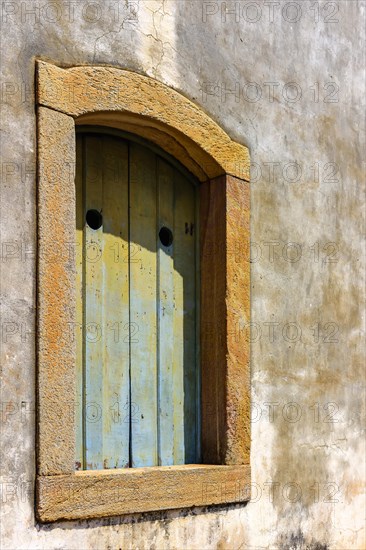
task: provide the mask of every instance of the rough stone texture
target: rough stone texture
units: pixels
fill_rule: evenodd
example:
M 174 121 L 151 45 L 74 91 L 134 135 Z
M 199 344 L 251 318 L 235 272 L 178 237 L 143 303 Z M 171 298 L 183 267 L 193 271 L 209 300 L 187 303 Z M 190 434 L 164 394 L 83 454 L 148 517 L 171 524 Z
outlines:
M 194 169 L 196 165 L 202 167 L 205 173 L 203 180 L 227 173 L 249 179 L 249 155 L 246 147 L 232 141 L 229 137 L 217 124 L 192 102 L 160 82 L 132 72 L 109 67 L 78 67 L 63 69 L 39 60 L 37 64 L 37 102 L 41 104 L 75 117 L 86 115 L 80 122 L 97 121 L 101 124 L 103 119 L 91 119 L 90 113 L 104 113 L 113 111 L 113 127 L 117 118 L 122 125 L 127 115 L 127 121 L 131 123 L 135 114 L 141 119 L 135 122 L 134 131 L 145 137 L 154 138 L 153 128 L 157 128 L 171 139 L 167 142 L 159 140 L 158 144 L 177 156 L 178 160 L 185 161 L 180 156 L 180 147 L 173 151 L 169 143 L 179 142 L 194 161 L 195 165 L 191 162 L 186 166 L 195 172 L 197 176 L 202 178 L 201 172 Z
M 3 368 L 2 397 L 2 549 L 78 548 L 233 549 L 361 549 L 365 547 L 363 484 L 365 469 L 362 432 L 364 424 L 364 360 L 363 323 L 360 310 L 364 286 L 364 259 L 358 243 L 363 229 L 363 132 L 365 2 L 344 0 L 327 3 L 301 2 L 301 17 L 292 23 L 284 19 L 286 0 L 273 5 L 273 18 L 263 2 L 256 22 L 256 12 L 243 11 L 247 2 L 240 2 L 240 17 L 222 11 L 222 2 L 203 3 L 199 1 L 139 1 L 134 19 L 121 1 L 117 20 L 113 19 L 117 2 L 100 3 L 99 21 L 83 0 L 74 4 L 74 18 L 69 15 L 67 2 L 54 2 L 61 15 L 43 12 L 38 18 L 28 13 L 44 2 L 6 2 L 2 12 L 2 83 L 1 314 L 2 318 L 1 361 Z M 241 504 L 77 522 L 62 522 L 42 527 L 34 521 L 35 435 L 35 278 L 36 215 L 34 69 L 36 56 L 58 65 L 107 64 L 152 76 L 180 92 L 207 112 L 233 139 L 248 146 L 251 153 L 251 217 L 252 261 L 251 282 L 252 332 L 251 377 L 252 389 L 252 500 L 246 505 Z M 286 100 L 286 83 L 296 82 L 303 94 L 296 102 Z M 297 322 L 302 337 L 290 342 L 284 326 Z M 301 169 L 298 181 L 285 165 L 296 160 Z M 246 89 L 248 83 L 257 83 L 263 95 L 254 102 L 256 88 Z M 339 88 L 330 103 L 332 88 L 323 87 L 333 81 Z M 286 407 L 295 402 L 297 410 Z
M 249 203 L 249 183 L 230 176 L 223 176 L 204 183 L 200 187 L 201 283 L 201 354 L 202 376 L 202 438 L 203 462 L 217 464 L 248 464 L 250 460 L 250 384 L 249 353 L 250 345 L 248 331 L 246 340 L 238 338 L 242 328 L 250 322 Z
M 226 296 L 227 289 L 226 276 L 227 267 L 226 244 L 226 177 L 224 176 L 202 184 L 200 190 L 200 229 L 201 251 L 200 265 L 202 282 L 201 287 L 201 343 L 202 389 L 202 442 L 203 462 L 208 463 L 219 464 L 224 462 L 227 445 L 226 399 L 227 387 L 226 373 L 227 369 L 227 347 L 226 343 L 227 329 L 227 319 Z
M 63 519 L 84 519 L 113 516 L 134 512 L 160 510 L 217 504 L 241 502 L 248 500 L 250 492 L 250 473 L 249 466 L 200 466 L 189 465 L 185 466 L 141 468 L 121 470 L 80 471 L 73 475 L 48 476 L 38 477 L 38 495 L 42 504 L 37 508 L 37 515 L 41 521 L 48 522 Z
M 250 196 L 249 183 L 232 176 L 226 176 L 226 253 L 227 257 L 226 268 L 227 289 L 226 293 L 227 355 L 226 392 L 227 412 L 227 446 L 225 456 L 225 464 L 237 464 L 239 456 L 242 463 L 249 463 L 250 459 L 250 339 L 248 330 L 245 338 L 243 338 L 244 327 L 249 325 L 250 321 Z
M 40 199 L 38 203 L 38 288 L 43 290 L 37 294 L 38 310 L 38 385 L 37 425 L 38 443 L 38 472 L 41 476 L 73 472 L 75 463 L 74 410 L 76 352 L 72 328 L 75 321 L 75 282 L 76 272 L 72 246 L 75 239 L 75 187 L 74 183 L 75 163 L 75 133 L 73 118 L 44 107 L 39 107 L 38 116 L 38 195 Z

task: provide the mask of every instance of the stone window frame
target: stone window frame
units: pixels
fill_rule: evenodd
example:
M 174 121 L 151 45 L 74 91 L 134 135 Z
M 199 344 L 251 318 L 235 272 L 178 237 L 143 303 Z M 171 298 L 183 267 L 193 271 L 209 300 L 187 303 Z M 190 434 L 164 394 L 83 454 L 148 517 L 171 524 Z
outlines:
M 42 60 L 36 61 L 37 116 L 38 253 L 37 300 L 37 483 L 36 513 L 38 521 L 47 522 L 68 519 L 87 519 L 150 511 L 248 501 L 250 497 L 250 356 L 249 335 L 243 329 L 250 326 L 249 203 L 249 153 L 246 147 L 233 141 L 203 110 L 175 90 L 152 78 L 128 70 L 106 66 L 79 66 L 63 68 Z M 202 464 L 107 470 L 75 471 L 75 370 L 76 348 L 72 329 L 75 318 L 75 261 L 73 251 L 75 239 L 75 126 L 87 124 L 112 127 L 136 134 L 159 146 L 185 166 L 200 181 L 201 347 L 201 384 Z

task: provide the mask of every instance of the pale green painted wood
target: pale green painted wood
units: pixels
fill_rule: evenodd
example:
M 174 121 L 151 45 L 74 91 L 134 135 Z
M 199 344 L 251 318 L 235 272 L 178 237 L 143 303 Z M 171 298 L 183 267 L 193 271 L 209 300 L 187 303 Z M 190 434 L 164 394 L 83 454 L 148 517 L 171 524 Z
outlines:
M 84 221 L 87 209 L 95 209 L 103 212 L 103 225 L 99 230 L 94 230 L 85 225 L 84 270 L 85 360 L 85 404 L 84 408 L 85 430 L 85 469 L 116 468 L 129 466 L 129 347 L 128 336 L 129 314 L 128 247 L 128 148 L 125 142 L 107 136 L 99 137 L 85 136 L 85 201 L 83 215 Z
M 103 468 L 120 468 L 129 466 L 129 340 L 128 336 L 129 318 L 129 280 L 128 257 L 128 147 L 126 142 L 103 135 L 101 157 L 103 172 L 102 192 L 103 224 L 103 305 L 104 319 L 102 341 L 104 348 L 103 373 Z
M 85 455 L 85 469 L 103 469 L 103 375 L 104 349 L 102 337 L 104 321 L 103 316 L 103 227 L 97 230 L 92 230 L 85 222 L 84 281 L 84 320 L 85 342 L 85 407 L 84 411 L 85 419 L 84 451 Z M 85 189 L 84 216 L 89 209 L 102 210 L 102 170 L 102 137 L 85 136 L 85 176 L 84 183 Z
M 175 403 L 174 397 L 177 389 L 174 385 L 173 372 L 173 358 L 175 342 L 174 321 L 174 263 L 175 243 L 173 234 L 173 243 L 167 247 L 163 246 L 158 236 L 160 228 L 166 227 L 174 231 L 174 169 L 162 159 L 158 159 L 157 169 L 158 185 L 158 218 L 157 229 L 158 263 L 158 350 L 158 448 L 159 454 L 158 465 L 174 465 L 174 433 L 177 428 L 174 415 Z
M 174 260 L 175 280 L 175 323 L 174 332 L 175 336 L 174 349 L 174 384 L 175 424 L 179 429 L 175 430 L 174 445 L 174 464 L 197 462 L 197 405 L 196 385 L 197 381 L 196 344 L 196 303 L 197 299 L 196 290 L 196 242 L 197 234 L 196 211 L 196 190 L 176 169 L 174 181 L 175 202 L 174 207 L 174 224 L 175 246 Z M 184 418 L 182 423 L 182 414 Z
M 77 469 L 83 469 L 84 466 L 83 461 L 83 363 L 84 365 L 83 326 L 83 232 L 84 224 L 83 201 L 83 159 L 82 155 L 83 149 L 83 136 L 77 136 L 76 145 L 76 167 L 75 182 L 76 204 L 76 227 L 75 250 L 76 276 L 76 324 L 73 331 L 73 335 L 76 345 L 76 396 L 75 401 L 76 451 L 75 460 Z
M 158 241 L 158 326 L 159 432 L 158 436 L 159 464 L 163 465 L 193 463 L 197 461 L 196 436 L 196 417 L 197 413 L 196 390 L 196 248 L 196 232 L 195 189 L 180 173 L 160 158 L 158 164 L 158 231 L 163 225 L 173 230 L 173 243 L 169 248 L 165 247 Z
M 77 172 L 77 243 L 82 240 L 80 228 L 89 208 L 103 211 L 103 227 L 96 232 L 85 225 L 83 270 L 80 274 L 81 257 L 77 255 L 78 319 L 84 316 L 83 327 L 89 325 L 89 331 L 84 331 L 84 352 L 80 335 L 77 344 L 78 399 L 83 393 L 84 404 L 84 430 L 79 416 L 77 420 L 77 456 L 80 457 L 84 438 L 84 469 L 95 469 L 116 467 L 165 465 L 197 462 L 198 419 L 197 348 L 197 300 L 196 275 L 197 231 L 195 187 L 179 171 L 146 147 L 130 142 L 129 151 L 125 140 L 104 136 L 85 136 L 84 207 L 81 214 L 80 189 L 80 166 Z M 157 233 L 163 225 L 173 229 L 173 244 L 169 247 L 162 246 Z M 82 286 L 84 290 L 84 307 L 80 306 Z M 83 368 L 85 389 L 80 389 Z
M 131 446 L 132 466 L 137 467 L 157 465 L 158 460 L 157 443 L 157 266 L 156 171 L 156 157 L 150 150 L 132 142 L 130 148 L 130 311 L 131 335 L 130 353 L 131 375 Z

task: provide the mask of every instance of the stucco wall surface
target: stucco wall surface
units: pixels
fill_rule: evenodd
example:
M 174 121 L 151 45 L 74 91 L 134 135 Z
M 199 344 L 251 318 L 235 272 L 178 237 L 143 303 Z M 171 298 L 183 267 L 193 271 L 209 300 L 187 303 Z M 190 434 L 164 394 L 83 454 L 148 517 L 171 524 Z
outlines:
M 1 353 L 2 375 L 1 416 L 1 546 L 5 549 L 137 548 L 174 549 L 365 549 L 364 443 L 363 434 L 365 416 L 363 338 L 364 259 L 360 236 L 363 232 L 364 74 L 365 1 L 349 0 L 331 2 L 243 1 L 230 2 L 190 0 L 22 1 L 2 2 L 1 10 Z M 36 57 L 62 66 L 104 64 L 130 69 L 158 79 L 198 104 L 233 138 L 251 149 L 252 324 L 251 328 L 252 424 L 252 498 L 248 504 L 130 516 L 100 520 L 38 525 L 34 518 L 35 438 L 35 298 L 36 207 L 34 74 Z M 250 327 L 238 327 L 238 338 L 243 338 Z

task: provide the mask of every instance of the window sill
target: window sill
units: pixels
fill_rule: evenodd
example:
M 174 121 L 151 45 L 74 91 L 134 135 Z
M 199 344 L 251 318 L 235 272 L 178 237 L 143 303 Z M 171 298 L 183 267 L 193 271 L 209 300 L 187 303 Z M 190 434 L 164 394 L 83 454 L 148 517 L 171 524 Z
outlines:
M 38 521 L 49 522 L 60 520 L 88 519 L 143 512 L 228 503 L 246 502 L 249 498 L 250 480 L 250 465 L 189 465 L 126 469 L 80 471 L 65 475 L 37 476 L 38 492 Z

